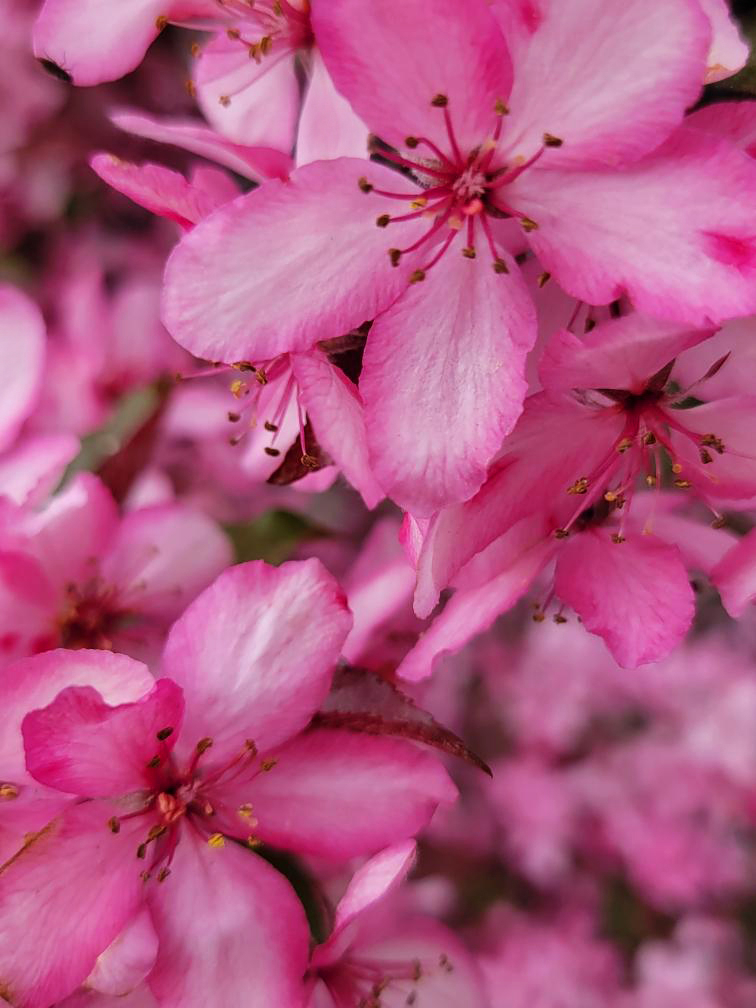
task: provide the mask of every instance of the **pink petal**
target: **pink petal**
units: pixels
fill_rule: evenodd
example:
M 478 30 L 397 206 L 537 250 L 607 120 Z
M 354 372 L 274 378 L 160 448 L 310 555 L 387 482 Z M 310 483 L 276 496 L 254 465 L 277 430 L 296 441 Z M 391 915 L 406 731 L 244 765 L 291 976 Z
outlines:
M 676 457 L 683 466 L 680 476 L 693 482 L 697 490 L 707 498 L 732 499 L 748 499 L 756 495 L 756 395 L 743 395 L 719 399 L 685 411 L 668 411 L 668 415 L 678 424 L 693 435 L 692 439 L 685 434 L 672 431 L 672 442 Z M 712 462 L 702 463 L 699 443 L 705 440 L 707 435 L 715 435 L 724 445 L 722 455 L 714 448 L 707 449 Z
M 685 123 L 689 127 L 706 131 L 728 140 L 737 145 L 752 157 L 756 155 L 756 110 L 752 101 L 745 100 L 715 103 L 696 110 L 687 117 Z
M 80 446 L 79 439 L 70 434 L 28 435 L 0 458 L 0 493 L 20 505 L 28 504 L 33 506 L 42 502 L 60 480 L 67 465 L 78 453 Z
M 174 119 L 158 120 L 144 115 L 123 110 L 112 115 L 111 119 L 116 126 L 134 135 L 161 143 L 169 143 L 229 168 L 246 178 L 259 182 L 267 178 L 286 178 L 292 166 L 290 155 L 268 147 L 248 147 L 226 140 L 198 120 L 188 119 Z
M 0 401 L 0 450 L 7 448 L 15 439 L 24 421 L 31 413 L 37 402 L 43 373 L 46 339 L 46 331 L 44 321 L 38 307 L 20 291 L 9 285 L 0 285 L 0 366 L 3 375 L 2 394 Z
M 526 159 L 542 147 L 545 132 L 559 138 L 564 146 L 547 150 L 542 164 L 571 166 L 606 165 L 613 167 L 625 160 L 635 159 L 658 146 L 681 121 L 687 108 L 694 103 L 700 93 L 710 35 L 709 26 L 695 3 L 683 0 L 660 4 L 654 0 L 629 0 L 619 6 L 599 0 L 583 0 L 577 5 L 556 0 L 539 0 L 527 6 L 532 12 L 531 26 L 511 40 L 511 51 L 515 69 L 504 142 L 509 149 Z M 509 6 L 509 0 L 497 0 L 501 6 Z M 670 46 L 670 31 L 676 42 Z
M 749 48 L 739 32 L 736 20 L 732 16 L 726 0 L 698 0 L 710 22 L 712 33 L 712 37 L 707 61 L 706 84 L 717 82 L 733 75 L 743 68 L 748 60 Z
M 119 519 L 117 506 L 110 492 L 96 476 L 86 472 L 77 474 L 65 488 L 53 498 L 44 509 L 30 518 L 27 528 L 33 550 L 54 587 L 62 595 L 67 584 L 84 584 L 97 574 L 99 561 L 117 528 Z
M 9 551 L 0 553 L 0 654 L 4 664 L 21 657 L 54 647 L 58 639 L 58 627 L 56 621 L 59 595 L 39 562 L 31 555 L 27 553 Z
M 753 530 L 728 551 L 711 573 L 711 580 L 719 592 L 724 606 L 730 616 L 736 619 L 742 616 L 748 605 L 756 601 L 756 530 Z
M 575 610 L 588 630 L 601 636 L 617 662 L 624 668 L 634 668 L 647 662 L 656 661 L 670 653 L 690 627 L 694 611 L 694 596 L 677 547 L 670 546 L 651 536 L 636 536 L 616 545 L 605 532 L 590 531 L 565 541 L 558 558 L 555 585 L 557 595 Z
M 101 574 L 105 582 L 117 588 L 119 602 L 123 607 L 167 621 L 177 618 L 189 603 L 232 562 L 231 544 L 216 523 L 200 511 L 182 504 L 165 503 L 132 511 L 123 518 L 101 563 Z
M 556 333 L 545 347 L 539 366 L 539 375 L 544 386 L 550 390 L 589 389 L 605 388 L 626 390 L 639 393 L 644 390 L 649 379 L 686 349 L 704 341 L 712 335 L 712 330 L 684 330 L 678 323 L 660 322 L 636 312 L 617 319 L 612 319 L 597 326 L 586 335 L 579 337 L 565 329 Z
M 136 67 L 159 32 L 157 18 L 165 12 L 166 0 L 130 0 L 113 5 L 112 0 L 46 0 L 34 28 L 34 53 L 38 58 L 52 61 L 69 74 L 77 85 L 92 85 L 117 79 Z
M 343 472 L 345 477 L 361 494 L 368 508 L 373 508 L 385 495 L 376 481 L 369 463 L 363 409 L 356 386 L 318 350 L 305 354 L 295 354 L 291 356 L 292 369 L 298 383 L 302 404 L 312 422 L 320 445 Z
M 89 164 L 101 179 L 139 205 L 156 214 L 172 220 L 188 230 L 225 201 L 214 199 L 190 183 L 180 174 L 157 164 L 136 165 L 109 154 L 104 153 L 93 156 Z
M 425 281 L 412 285 L 406 294 L 376 320 L 367 339 L 360 388 L 365 404 L 369 443 L 377 478 L 388 494 L 404 509 L 424 517 L 451 503 L 470 498 L 484 482 L 487 466 L 519 416 L 526 389 L 523 364 L 536 336 L 535 310 L 513 260 L 511 274 L 496 274 L 485 256 L 474 261 L 463 257 L 456 242 L 429 272 Z M 439 429 L 439 416 L 444 418 L 443 430 Z
M 158 949 L 158 940 L 148 911 L 144 908 L 132 919 L 114 941 L 99 955 L 94 968 L 86 980 L 86 986 L 99 992 L 117 997 L 123 997 L 140 985 L 153 967 Z
M 71 686 L 62 691 L 49 706 L 28 713 L 22 723 L 27 769 L 39 782 L 63 791 L 89 798 L 116 797 L 155 786 L 156 777 L 150 767 L 156 759 L 161 763 L 167 760 L 178 735 L 183 716 L 183 693 L 171 680 L 161 679 L 141 700 L 116 706 L 107 705 L 92 686 Z M 171 733 L 163 740 L 157 737 L 168 729 Z
M 96 991 L 84 989 L 78 991 L 58 1004 L 57 1008 L 160 1008 L 146 985 L 142 985 L 127 994 L 116 998 L 108 994 L 102 994 Z
M 413 682 L 422 680 L 431 675 L 436 661 L 444 654 L 458 652 L 475 636 L 489 628 L 497 617 L 511 608 L 529 588 L 533 580 L 548 561 L 554 548 L 553 543 L 544 537 L 539 523 L 522 522 L 493 544 L 480 556 L 483 561 L 496 557 L 490 576 L 478 583 L 459 588 L 440 614 L 420 637 L 416 645 L 406 656 L 397 670 L 397 677 Z
M 88 650 L 69 651 L 60 649 L 20 660 L 4 669 L 2 674 L 3 716 L 0 732 L 0 765 L 4 777 L 15 783 L 24 782 L 35 783 L 26 770 L 21 727 L 24 717 L 31 711 L 48 706 L 60 692 L 72 686 L 90 686 L 98 691 L 105 702 L 113 705 L 134 702 L 153 687 L 154 679 L 145 666 L 125 656 L 102 651 Z
M 312 961 L 313 966 L 322 968 L 337 961 L 346 951 L 358 932 L 360 918 L 399 888 L 412 868 L 416 857 L 416 844 L 414 840 L 407 840 L 382 851 L 366 862 L 353 876 L 346 891 L 338 903 L 332 932 L 327 941 L 314 950 Z
M 371 852 L 414 835 L 428 823 L 439 803 L 450 803 L 456 798 L 456 790 L 438 758 L 405 741 L 338 730 L 313 730 L 299 737 L 275 753 L 276 765 L 247 784 L 224 792 L 224 797 L 236 807 L 250 801 L 258 824 L 253 831 L 262 841 L 276 847 L 331 859 L 343 859 Z M 237 834 L 244 836 L 245 825 L 241 820 Z
M 207 1008 L 211 1004 L 252 1008 L 300 1008 L 303 999 L 302 980 L 307 965 L 308 931 L 303 909 L 288 882 L 259 856 L 230 841 L 221 849 L 211 847 L 196 834 L 187 830 L 177 849 L 170 877 L 151 891 L 150 905 L 160 944 L 157 962 L 148 982 L 162 1008 Z
M 3 800 L 0 818 L 0 866 L 9 861 L 24 844 L 27 837 L 41 830 L 52 820 L 75 802 L 72 797 L 42 786 L 5 780 L 5 770 L 2 783 L 12 784 L 18 793 L 15 798 Z M 23 754 L 22 739 L 19 731 L 19 748 Z
M 677 513 L 671 508 L 665 509 L 656 501 L 651 501 L 648 508 L 650 515 L 647 527 L 649 532 L 665 542 L 678 547 L 684 563 L 689 570 L 697 570 L 709 575 L 737 540 L 734 534 L 725 529 L 714 528 L 704 524 L 698 519 Z M 638 495 L 634 498 L 631 519 L 636 527 L 641 531 L 641 524 L 636 522 L 642 510 L 641 503 L 644 497 L 657 497 L 657 490 L 648 494 Z M 681 503 L 678 496 L 676 500 L 677 506 Z
M 19 853 L 0 869 L 0 972 L 3 994 L 24 1008 L 47 1008 L 75 990 L 88 977 L 100 953 L 109 946 L 136 911 L 142 898 L 141 862 L 135 857 L 136 847 L 143 838 L 144 826 L 139 819 L 124 822 L 118 835 L 107 826 L 113 807 L 99 802 L 88 802 L 72 807 L 29 840 Z
M 343 649 L 345 660 L 358 665 L 374 634 L 379 634 L 391 617 L 403 610 L 411 598 L 415 580 L 414 572 L 398 540 L 398 529 L 394 519 L 387 517 L 376 522 L 364 542 L 358 560 L 342 581 L 354 619 L 354 624 Z
M 296 158 L 298 166 L 312 161 L 344 157 L 368 157 L 368 128 L 358 117 L 344 97 L 338 93 L 324 64 L 319 50 L 315 47 L 311 54 L 310 76 L 302 107 L 297 135 Z
M 449 147 L 442 112 L 430 105 L 437 93 L 446 95 L 460 145 L 469 150 L 484 140 L 494 128 L 496 101 L 506 99 L 511 85 L 511 66 L 506 45 L 485 0 L 466 0 L 463 8 L 454 0 L 314 0 L 312 7 L 313 28 L 325 62 L 336 86 L 374 133 L 395 147 L 404 147 L 406 136 L 424 136 Z
M 184 615 L 174 624 L 166 644 L 162 671 L 183 687 L 188 705 L 181 747 L 190 750 L 204 737 L 213 737 L 214 745 L 209 757 L 222 758 L 223 753 L 235 752 L 252 738 L 261 752 L 288 739 L 307 724 L 329 689 L 333 668 L 352 623 L 339 586 L 315 558 L 302 563 L 291 562 L 275 568 L 258 561 L 229 568 L 191 604 Z
M 729 316 L 752 313 L 756 307 L 756 211 L 750 216 L 749 207 L 756 206 L 756 165 L 734 148 L 698 131 L 680 129 L 669 143 L 632 167 L 619 171 L 562 172 L 535 165 L 509 186 L 507 199 L 539 225 L 529 236 L 531 245 L 545 267 L 570 294 L 591 304 L 605 304 L 626 292 L 640 311 L 697 326 L 707 326 Z
M 492 467 L 488 479 L 476 496 L 464 504 L 451 506 L 440 512 L 430 523 L 418 560 L 418 583 L 415 599 L 415 612 L 422 617 L 428 616 L 436 605 L 440 591 L 449 585 L 456 573 L 474 556 L 510 529 L 518 521 L 532 512 L 535 502 L 546 519 L 552 519 L 552 530 L 568 517 L 561 512 L 575 501 L 566 491 L 575 480 L 592 472 L 604 460 L 623 430 L 624 417 L 608 411 L 588 410 L 570 396 L 543 393 L 529 398 L 520 421 L 508 439 L 504 457 Z
M 482 980 L 475 961 L 470 953 L 450 929 L 431 919 L 414 918 L 397 922 L 393 928 L 375 936 L 369 936 L 354 948 L 355 959 L 368 959 L 379 971 L 382 963 L 386 963 L 386 973 L 390 975 L 391 966 L 397 962 L 418 963 L 420 968 L 420 979 L 412 985 L 416 993 L 416 1002 L 420 1007 L 424 1003 L 435 1008 L 488 1008 L 489 1002 L 483 990 Z M 381 994 L 381 1008 L 405 1008 L 409 981 L 391 984 Z
M 235 362 L 246 359 L 259 362 L 289 351 L 305 351 L 321 339 L 342 335 L 376 315 L 402 292 L 415 263 L 406 255 L 398 268 L 392 268 L 387 252 L 393 241 L 375 222 L 380 213 L 395 213 L 397 201 L 361 192 L 358 183 L 363 176 L 376 186 L 395 192 L 403 184 L 396 173 L 374 163 L 344 158 L 333 161 L 318 162 L 297 170 L 286 183 L 274 181 L 220 209 L 183 238 L 168 260 L 163 311 L 167 327 L 180 344 L 205 359 Z M 408 237 L 412 241 L 416 230 L 410 223 Z
M 247 46 L 223 32 L 218 34 L 204 47 L 197 63 L 195 78 L 198 103 L 211 126 L 223 136 L 241 145 L 265 146 L 288 153 L 293 149 L 299 102 L 299 87 L 296 75 L 294 54 L 286 43 L 281 44 L 274 40 L 271 50 L 258 62 L 251 58 Z

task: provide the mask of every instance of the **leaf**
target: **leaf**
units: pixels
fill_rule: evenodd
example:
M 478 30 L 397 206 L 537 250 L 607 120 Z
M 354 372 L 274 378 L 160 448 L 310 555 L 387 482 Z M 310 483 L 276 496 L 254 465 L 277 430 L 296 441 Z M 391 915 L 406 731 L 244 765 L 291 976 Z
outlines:
M 331 691 L 313 720 L 313 726 L 321 728 L 344 729 L 374 735 L 385 735 L 410 739 L 428 745 L 465 761 L 492 776 L 490 768 L 457 735 L 441 725 L 427 712 L 418 706 L 394 685 L 371 671 L 345 666 L 336 673 Z

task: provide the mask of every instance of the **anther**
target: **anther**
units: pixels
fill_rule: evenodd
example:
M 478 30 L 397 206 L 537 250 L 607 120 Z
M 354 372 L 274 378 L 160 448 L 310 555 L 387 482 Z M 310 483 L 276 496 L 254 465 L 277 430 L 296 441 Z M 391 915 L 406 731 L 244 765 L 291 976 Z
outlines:
M 160 883 L 164 882 L 170 874 L 171 870 L 167 867 L 163 867 L 160 871 L 157 876 L 157 881 Z
M 269 421 L 265 421 L 264 426 L 265 430 L 269 432 L 277 432 L 279 428 L 277 425 Z
M 425 271 L 421 269 L 416 269 L 411 275 L 409 279 L 410 284 L 413 284 L 424 281 L 426 275 Z
M 609 503 L 614 503 L 617 499 L 618 495 L 612 491 L 607 491 L 604 495 L 604 500 Z
M 237 423 L 241 418 L 241 413 L 229 411 L 227 414 L 227 418 L 229 422 L 233 423 Z
M 151 873 L 149 871 L 145 870 L 140 873 L 140 877 L 144 883 L 148 882 L 151 877 Z
M 568 488 L 567 493 L 574 495 L 582 495 L 586 494 L 589 486 L 589 479 L 582 477 L 578 479 Z
M 253 807 L 250 803 L 246 803 L 239 806 L 237 811 L 239 815 L 243 818 L 247 820 L 251 819 L 253 814 Z
M 160 757 L 156 754 L 147 764 L 147 768 L 151 769 L 155 769 L 159 767 L 161 762 Z
M 208 737 L 204 737 L 197 743 L 196 748 L 196 754 L 201 755 L 205 753 L 213 744 L 212 738 Z
M 14 784 L 4 783 L 0 785 L 0 800 L 9 801 L 18 797 L 19 793 L 19 789 Z
M 671 467 L 672 473 L 677 474 L 682 473 L 683 466 L 679 463 L 674 463 Z
M 416 137 L 412 136 L 405 137 L 405 144 L 408 148 L 413 149 L 417 148 L 419 145 L 419 141 Z
M 547 132 L 543 134 L 543 142 L 546 147 L 557 148 L 563 146 L 563 141 L 562 139 L 551 134 Z
M 231 106 L 231 100 L 230 96 L 226 95 L 221 95 L 218 99 L 219 103 L 222 107 L 227 108 Z
M 155 26 L 158 31 L 163 31 L 167 27 L 168 23 L 168 19 L 165 15 L 161 15 L 156 18 L 155 22 Z
M 120 821 L 117 817 L 113 816 L 108 820 L 107 824 L 112 833 L 119 834 L 121 826 Z
M 618 453 L 623 454 L 632 447 L 632 440 L 629 438 L 623 438 L 618 444 L 616 449 Z
M 532 621 L 539 623 L 543 623 L 545 620 L 545 614 L 540 610 L 532 613 Z
M 654 487 L 657 483 L 656 476 L 651 474 L 647 474 L 645 478 L 646 485 L 650 487 Z
M 313 456 L 306 453 L 301 455 L 300 460 L 301 464 L 306 468 L 313 470 L 317 470 L 320 465 L 319 461 Z
M 156 738 L 160 741 L 164 741 L 171 736 L 174 730 L 173 727 L 167 727 L 157 732 Z
M 438 108 L 444 108 L 448 106 L 448 97 L 441 93 L 435 95 L 431 101 L 431 106 Z
M 393 248 L 389 250 L 389 255 L 392 266 L 397 267 L 399 264 L 402 254 L 400 249 Z
M 469 246 L 462 249 L 462 254 L 465 258 L 472 259 L 476 259 L 476 251 L 473 246 Z
M 560 539 L 565 539 L 569 537 L 569 533 L 566 529 L 562 528 L 557 528 L 554 532 L 555 538 Z
M 690 488 L 692 484 L 689 480 L 683 479 L 678 479 L 674 481 L 674 486 L 681 489 L 686 489 Z
M 652 446 L 657 443 L 657 439 L 655 435 L 652 431 L 648 431 L 643 437 L 643 444 L 647 446 Z
M 567 618 L 560 614 L 555 614 L 553 617 L 553 622 L 558 625 L 566 624 L 568 622 Z
M 533 231 L 538 229 L 538 224 L 529 217 L 524 216 L 520 218 L 519 222 L 524 231 L 529 232 Z
M 376 226 L 383 228 L 387 227 L 391 220 L 390 214 L 383 214 L 376 218 Z
M 497 257 L 493 262 L 493 268 L 495 273 L 500 274 L 509 274 L 509 269 L 504 259 Z
M 702 437 L 700 442 L 702 446 L 713 448 L 718 454 L 722 454 L 725 450 L 724 442 L 720 438 L 713 434 L 707 434 Z
M 225 839 L 222 833 L 214 833 L 209 837 L 207 842 L 209 846 L 215 849 L 220 849 L 225 847 Z
M 626 541 L 625 537 L 618 533 L 614 533 L 611 537 L 613 543 L 617 544 L 621 544 Z
M 143 843 L 138 846 L 136 855 L 138 859 L 144 859 L 146 856 L 147 848 L 147 844 Z
M 272 457 L 276 457 L 280 455 L 280 450 L 269 446 L 266 446 L 264 449 L 265 453 Z
M 262 845 L 262 841 L 257 837 L 253 835 L 249 835 L 245 840 L 246 846 L 250 849 L 254 849 L 258 848 Z
M 543 272 L 538 276 L 537 280 L 537 284 L 539 288 L 543 288 L 550 279 L 552 275 L 548 272 Z
M 504 116 L 509 114 L 509 109 L 505 102 L 498 98 L 495 102 L 494 107 L 495 114 L 499 116 Z
M 361 177 L 358 182 L 359 189 L 364 193 L 370 193 L 374 187 L 365 177 Z
M 272 770 L 277 764 L 277 759 L 273 758 L 269 758 L 261 762 L 261 770 L 264 772 L 268 772 Z
M 714 529 L 719 529 L 723 528 L 726 524 L 726 518 L 723 516 L 719 516 L 712 521 L 711 526 Z
M 713 462 L 713 458 L 709 451 L 705 448 L 700 448 L 700 459 L 703 464 L 709 464 Z

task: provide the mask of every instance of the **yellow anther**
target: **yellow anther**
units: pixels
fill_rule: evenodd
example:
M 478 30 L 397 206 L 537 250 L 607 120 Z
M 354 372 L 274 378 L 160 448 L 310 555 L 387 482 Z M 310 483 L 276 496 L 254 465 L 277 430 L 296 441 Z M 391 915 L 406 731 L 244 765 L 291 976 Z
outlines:
M 567 493 L 574 495 L 583 495 L 586 493 L 590 483 L 586 477 L 582 477 L 578 479 L 568 488 Z
M 426 197 L 420 197 L 410 202 L 411 208 L 415 210 L 423 209 L 427 205 L 428 201 Z
M 218 100 L 220 105 L 226 108 L 230 106 L 231 100 L 230 96 L 226 95 L 221 95 Z
M 684 479 L 678 479 L 674 481 L 674 486 L 681 489 L 687 489 L 691 487 L 691 481 Z
M 524 231 L 529 232 L 533 231 L 538 229 L 538 225 L 535 221 L 528 217 L 524 216 L 525 217 L 520 218 L 520 224 Z
M 0 800 L 9 801 L 18 797 L 19 793 L 19 789 L 14 784 L 8 783 L 0 784 Z
M 626 542 L 625 537 L 618 533 L 612 534 L 612 542 L 616 544 L 620 544 Z
M 604 495 L 604 500 L 610 503 L 616 502 L 618 496 L 616 492 L 611 491 L 607 491 Z
M 623 438 L 617 446 L 617 453 L 623 453 L 632 447 L 632 440 L 629 438 Z
M 539 288 L 543 288 L 552 276 L 549 272 L 543 272 L 538 276 L 537 280 L 537 284 Z
M 684 467 L 679 463 L 674 463 L 671 467 L 672 473 L 677 474 L 681 473 Z
M 249 389 L 247 383 L 240 379 L 236 379 L 231 383 L 230 390 L 234 398 L 241 399 L 244 395 L 248 394 Z
M 457 231 L 461 230 L 464 225 L 463 220 L 459 217 L 455 215 L 450 218 L 448 224 L 449 228 Z
M 563 146 L 563 141 L 561 138 L 557 137 L 547 132 L 543 134 L 543 142 L 546 147 L 557 148 Z
M 237 811 L 239 815 L 246 820 L 251 819 L 253 814 L 253 806 L 249 803 L 245 803 L 240 806 Z
M 163 31 L 168 24 L 168 19 L 165 15 L 161 15 L 156 18 L 155 23 L 156 29 L 159 31 Z
M 261 771 L 268 772 L 274 768 L 277 764 L 278 760 L 274 758 L 269 758 L 261 761 Z
M 652 487 L 657 484 L 657 480 L 655 476 L 651 474 L 647 474 L 645 478 L 645 483 L 646 481 L 647 486 Z
M 509 115 L 509 109 L 505 102 L 500 99 L 495 100 L 494 108 L 495 114 L 499 116 Z
M 225 845 L 225 839 L 222 833 L 214 833 L 209 837 L 207 842 L 209 846 L 215 849 L 222 849 Z

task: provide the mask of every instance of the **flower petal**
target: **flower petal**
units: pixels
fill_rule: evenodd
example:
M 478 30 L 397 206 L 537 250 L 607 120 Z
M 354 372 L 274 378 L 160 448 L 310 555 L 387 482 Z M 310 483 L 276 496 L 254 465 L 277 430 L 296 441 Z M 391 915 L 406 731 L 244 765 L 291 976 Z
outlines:
M 756 529 L 752 531 L 730 549 L 711 573 L 711 580 L 719 592 L 724 606 L 731 617 L 738 618 L 743 615 L 748 605 L 756 601 Z
M 686 118 L 686 126 L 712 133 L 735 144 L 752 157 L 756 156 L 756 112 L 753 101 L 748 100 L 713 103 L 696 110 Z
M 306 970 L 309 935 L 303 909 L 286 879 L 258 856 L 231 842 L 217 849 L 202 841 L 199 835 L 186 830 L 178 846 L 169 878 L 151 891 L 150 905 L 159 940 L 158 959 L 148 982 L 162 1008 L 205 1008 L 209 1005 L 243 1005 L 247 1008 L 300 1008 L 303 1002 L 302 979 Z
M 0 992 L 13 1003 L 28 1008 L 47 1008 L 75 990 L 91 972 L 100 953 L 109 946 L 136 911 L 142 898 L 141 862 L 134 855 L 145 829 L 139 819 L 126 821 L 117 835 L 107 826 L 113 807 L 96 801 L 75 805 L 31 838 L 16 856 L 0 868 Z
M 707 61 L 706 84 L 717 82 L 733 75 L 743 68 L 748 60 L 749 48 L 740 35 L 735 18 L 732 15 L 726 0 L 698 0 L 710 23 L 712 31 L 712 38 Z
M 2 495 L 21 505 L 28 504 L 33 506 L 42 502 L 59 481 L 67 465 L 78 453 L 80 446 L 79 440 L 71 434 L 43 434 L 24 437 L 0 458 L 0 486 Z
M 691 624 L 694 611 L 694 595 L 678 549 L 650 536 L 629 537 L 624 543 L 614 543 L 604 532 L 591 531 L 575 536 L 563 544 L 557 563 L 555 585 L 557 595 L 575 610 L 588 630 L 601 636 L 617 662 L 624 668 L 630 668 L 665 657 L 681 641 Z
M 50 705 L 27 714 L 22 723 L 27 769 L 39 782 L 62 791 L 89 798 L 116 797 L 155 786 L 156 777 L 151 768 L 155 760 L 157 766 L 167 760 L 178 735 L 183 715 L 183 696 L 180 688 L 169 680 L 163 679 L 156 682 L 148 694 L 135 702 L 112 706 L 105 703 L 97 690 L 90 686 L 71 686 L 61 691 Z M 168 738 L 159 738 L 169 729 Z
M 106 153 L 93 155 L 89 164 L 99 177 L 113 188 L 149 211 L 174 221 L 186 231 L 227 200 L 214 199 L 201 189 L 187 181 L 181 174 L 157 164 L 146 164 L 138 165 Z
M 189 751 L 201 738 L 213 737 L 214 745 L 209 757 L 220 759 L 224 753 L 234 752 L 251 738 L 261 752 L 281 743 L 306 725 L 328 691 L 334 666 L 352 623 L 341 589 L 316 559 L 289 563 L 274 568 L 260 561 L 238 565 L 227 570 L 193 602 L 171 630 L 166 645 L 162 671 L 183 687 L 188 708 L 179 749 Z
M 699 492 L 708 499 L 750 499 L 756 495 L 756 395 L 742 395 L 718 399 L 688 410 L 667 412 L 674 422 L 690 434 L 673 430 L 671 436 L 676 458 L 683 466 L 680 476 L 691 481 Z M 716 439 L 717 447 L 708 447 L 706 457 L 700 453 L 710 438 Z
M 374 185 L 393 191 L 405 184 L 394 171 L 362 160 L 342 158 L 298 168 L 287 182 L 273 181 L 219 209 L 183 238 L 168 260 L 164 301 L 164 322 L 179 343 L 202 358 L 232 363 L 247 359 L 260 362 L 284 352 L 307 350 L 319 340 L 342 335 L 378 314 L 402 291 L 414 266 L 411 255 L 398 267 L 392 269 L 387 252 L 392 242 L 375 222 L 379 214 L 396 212 L 396 201 L 361 192 L 358 182 L 364 176 Z M 411 241 L 417 228 L 407 224 Z
M 2 394 L 0 401 L 0 450 L 7 448 L 14 440 L 23 422 L 30 414 L 36 404 L 43 372 L 46 341 L 46 331 L 44 321 L 38 307 L 16 288 L 5 284 L 0 286 L 0 366 L 3 377 Z
M 264 146 L 288 153 L 293 150 L 299 103 L 299 93 L 294 54 L 287 44 L 281 45 L 274 38 L 270 51 L 258 62 L 251 58 L 248 47 L 222 31 L 204 46 L 196 65 L 195 82 L 198 103 L 209 123 L 218 133 L 236 143 L 247 146 Z
M 313 161 L 344 157 L 367 157 L 369 133 L 368 128 L 355 113 L 347 100 L 337 92 L 319 51 L 316 47 L 312 52 L 309 81 L 304 98 L 299 122 L 296 153 L 297 164 L 302 165 Z
M 469 260 L 454 243 L 421 283 L 413 284 L 407 293 L 375 321 L 368 337 L 359 387 L 365 403 L 369 445 L 378 480 L 389 495 L 404 509 L 424 517 L 455 501 L 466 500 L 478 490 L 486 477 L 486 468 L 520 414 L 526 389 L 524 374 L 525 359 L 536 338 L 535 311 L 526 288 L 512 259 L 510 275 L 497 274 L 486 259 Z
M 217 524 L 200 511 L 183 504 L 166 503 L 132 511 L 123 518 L 101 563 L 101 573 L 104 580 L 117 588 L 119 602 L 123 607 L 167 621 L 177 618 L 189 603 L 232 562 L 231 544 Z
M 111 115 L 112 122 L 121 129 L 140 137 L 162 143 L 172 144 L 219 164 L 224 165 L 244 177 L 259 182 L 268 178 L 286 178 L 293 164 L 289 155 L 268 147 L 249 147 L 236 144 L 224 138 L 197 120 L 189 119 L 173 119 L 159 120 L 137 113 L 122 110 Z
M 681 129 L 658 151 L 623 171 L 562 171 L 534 166 L 512 183 L 507 192 L 508 201 L 538 224 L 528 239 L 543 265 L 570 294 L 591 304 L 606 304 L 626 292 L 640 311 L 701 327 L 734 315 L 752 313 L 756 308 L 756 208 L 756 165 L 740 151 L 701 132 Z
M 253 831 L 264 843 L 305 854 L 338 860 L 369 853 L 416 834 L 428 823 L 439 803 L 453 802 L 457 792 L 438 758 L 405 741 L 338 730 L 314 730 L 302 735 L 275 753 L 276 765 L 247 784 L 223 793 L 236 807 L 250 801 L 258 824 Z M 240 825 L 238 833 L 244 836 L 244 824 Z
M 121 998 L 140 985 L 153 967 L 157 953 L 158 941 L 149 913 L 145 908 L 140 911 L 127 925 L 114 941 L 99 955 L 94 968 L 86 980 L 86 986 L 102 993 Z
M 291 356 L 292 369 L 298 383 L 302 403 L 313 424 L 318 442 L 342 471 L 347 480 L 360 492 L 368 508 L 373 508 L 385 495 L 376 481 L 369 463 L 363 409 L 356 386 L 318 350 L 305 354 L 295 354 Z
M 485 0 L 466 0 L 464 7 L 451 0 L 312 0 L 312 23 L 326 65 L 337 87 L 373 132 L 395 147 L 404 147 L 406 136 L 419 135 L 437 141 L 448 151 L 449 145 L 442 111 L 430 105 L 438 93 L 447 96 L 459 143 L 469 151 L 493 132 L 495 102 L 506 99 L 511 85 L 511 66 L 506 44 Z
M 62 690 L 72 686 L 89 686 L 97 690 L 105 702 L 112 705 L 135 702 L 153 687 L 155 681 L 146 666 L 125 656 L 97 650 L 83 650 L 71 651 L 60 649 L 20 660 L 3 670 L 3 717 L 0 732 L 0 766 L 3 777 L 15 782 L 27 781 L 31 784 L 35 783 L 26 770 L 21 727 L 24 717 L 31 711 L 48 706 Z
M 529 22 L 508 33 L 515 71 L 503 144 L 526 159 L 542 147 L 545 133 L 560 138 L 564 146 L 548 149 L 542 163 L 563 166 L 614 165 L 652 151 L 680 124 L 687 108 L 694 103 L 701 89 L 710 34 L 709 25 L 694 1 L 676 0 L 661 5 L 654 0 L 632 0 L 618 5 L 599 0 L 583 0 L 577 5 L 556 0 L 537 0 L 524 6 Z M 511 8 L 510 0 L 497 0 L 495 7 Z M 669 45 L 670 31 L 676 43 Z
M 136 67 L 141 61 L 151 43 L 159 34 L 158 17 L 164 12 L 165 0 L 131 0 L 113 6 L 110 0 L 46 0 L 34 28 L 34 53 L 38 58 L 52 61 L 69 74 L 77 85 L 92 85 L 117 79 Z

